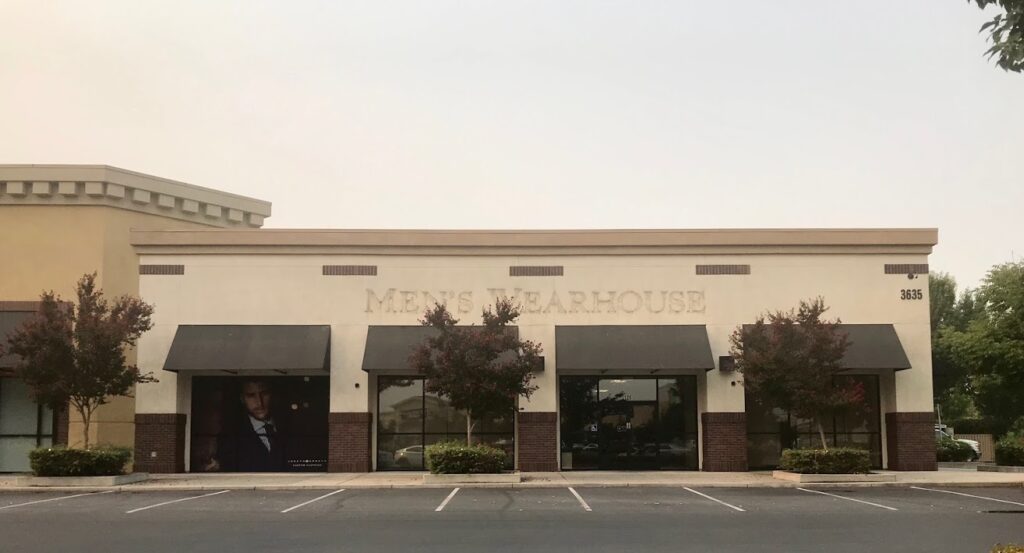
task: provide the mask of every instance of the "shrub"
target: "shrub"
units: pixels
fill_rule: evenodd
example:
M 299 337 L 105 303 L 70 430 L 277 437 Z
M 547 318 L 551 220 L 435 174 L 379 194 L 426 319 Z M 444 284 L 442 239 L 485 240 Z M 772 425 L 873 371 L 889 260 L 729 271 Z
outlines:
M 1013 434 L 1008 434 L 996 443 L 995 450 L 995 460 L 998 465 L 1015 466 L 1024 466 L 1024 437 Z
M 949 421 L 945 421 L 947 426 L 953 428 L 956 433 L 961 434 L 999 434 L 1005 427 L 988 418 L 966 418 Z
M 130 448 L 107 446 L 98 446 L 90 449 L 71 449 L 60 447 L 39 448 L 29 452 L 30 462 L 33 473 L 37 476 L 108 476 L 124 474 L 125 466 L 132 457 L 132 452 Z
M 973 459 L 975 455 L 973 448 L 967 444 L 954 439 L 944 438 L 937 442 L 936 448 L 937 460 L 941 462 L 960 462 L 969 461 Z
M 502 472 L 506 456 L 505 451 L 486 445 L 474 445 L 470 446 L 457 442 L 444 442 L 428 446 L 425 451 L 427 469 L 434 474 L 496 473 Z
M 993 547 L 990 553 L 1024 553 L 1024 545 L 1008 544 L 998 544 Z
M 865 474 L 870 472 L 870 453 L 866 450 L 851 448 L 833 448 L 828 450 L 820 449 L 787 449 L 782 452 L 779 469 L 798 473 L 811 474 Z

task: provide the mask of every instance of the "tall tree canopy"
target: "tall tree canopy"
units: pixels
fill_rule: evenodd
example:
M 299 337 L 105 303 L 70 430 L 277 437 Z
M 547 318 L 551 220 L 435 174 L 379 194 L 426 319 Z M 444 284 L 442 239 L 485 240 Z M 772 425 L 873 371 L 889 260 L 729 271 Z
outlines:
M 76 286 L 77 305 L 63 301 L 51 291 L 42 293 L 39 312 L 9 336 L 8 351 L 21 357 L 14 371 L 31 389 L 37 403 L 59 408 L 69 404 L 77 411 L 83 422 L 83 445 L 88 448 L 90 424 L 95 410 L 115 396 L 129 395 L 134 384 L 156 380 L 150 375 L 142 375 L 137 366 L 127 364 L 125 350 L 135 345 L 140 335 L 151 328 L 152 307 L 135 297 L 122 296 L 109 303 L 96 286 L 96 272 L 82 276 Z
M 777 311 L 761 315 L 753 325 L 738 327 L 731 336 L 732 352 L 738 370 L 742 372 L 745 388 L 767 405 L 787 410 L 798 417 L 816 420 L 823 450 L 828 448 L 821 419 L 843 408 L 861 403 L 864 397 L 863 387 L 857 382 L 839 382 L 834 377 L 842 371 L 841 362 L 849 344 L 847 335 L 839 329 L 839 320 L 824 320 L 823 316 L 827 309 L 822 298 L 801 302 L 798 308 L 787 312 Z
M 973 289 L 967 288 L 957 293 L 957 285 L 953 277 L 946 273 L 934 272 L 929 275 L 929 289 L 931 321 L 933 382 L 933 392 L 936 403 L 940 405 L 940 413 L 944 420 L 965 418 L 978 416 L 975 408 L 968 367 L 955 355 L 941 338 L 944 333 L 965 331 L 970 321 L 979 315 L 980 309 Z
M 425 313 L 421 323 L 436 329 L 437 333 L 418 347 L 411 357 L 411 365 L 420 370 L 426 379 L 426 390 L 446 397 L 453 408 L 467 412 L 467 444 L 472 444 L 472 431 L 477 421 L 513 415 L 518 397 L 529 397 L 537 388 L 533 383 L 533 371 L 540 362 L 541 345 L 528 340 L 522 340 L 509 328 L 520 315 L 519 308 L 508 299 L 504 298 L 496 302 L 494 309 L 485 308 L 482 314 L 482 326 L 460 327 L 445 305 L 437 304 Z
M 1008 71 L 1021 72 L 1024 68 L 1024 0 L 967 0 L 977 4 L 979 8 L 984 9 L 988 6 L 993 5 L 1001 9 L 1002 13 L 997 14 L 980 28 L 982 32 L 988 31 L 992 45 L 987 52 L 990 59 L 995 58 L 998 66 Z
M 977 292 L 978 314 L 961 330 L 952 328 L 941 331 L 939 339 L 940 346 L 949 351 L 951 356 L 969 369 L 971 386 L 979 408 L 983 414 L 1007 427 L 1016 420 L 1024 416 L 1024 262 L 999 264 L 990 270 Z

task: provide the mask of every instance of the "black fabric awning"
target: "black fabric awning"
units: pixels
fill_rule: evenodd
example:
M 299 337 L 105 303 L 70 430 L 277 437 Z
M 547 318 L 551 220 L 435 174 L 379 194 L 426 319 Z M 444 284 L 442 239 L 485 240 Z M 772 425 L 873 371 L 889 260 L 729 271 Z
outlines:
M 893 325 L 889 324 L 840 324 L 838 329 L 848 335 L 849 345 L 842 361 L 842 368 L 849 370 L 872 370 L 887 369 L 902 370 L 912 368 Z M 744 325 L 745 329 L 754 325 Z
M 26 320 L 33 316 L 36 313 L 32 311 L 0 311 L 0 343 L 6 350 L 7 342 L 7 336 L 19 327 Z M 5 353 L 0 354 L 0 369 L 7 369 L 15 367 L 19 359 L 15 354 Z
M 403 326 L 399 325 L 390 326 L 369 326 L 368 331 L 362 367 L 365 372 L 383 373 L 410 374 L 413 370 L 409 363 L 409 359 L 416 347 L 423 343 L 426 338 L 436 335 L 437 331 L 432 327 L 420 325 Z M 507 330 L 518 337 L 518 327 L 510 326 Z
M 280 372 L 295 371 L 329 371 L 330 329 L 329 325 L 179 325 L 163 368 L 171 372 L 186 371 L 225 371 L 229 372 L 274 371 Z
M 556 367 L 559 372 L 613 370 L 620 373 L 641 372 L 649 373 L 655 370 L 711 370 L 715 367 L 705 325 L 599 325 L 595 326 L 556 326 Z

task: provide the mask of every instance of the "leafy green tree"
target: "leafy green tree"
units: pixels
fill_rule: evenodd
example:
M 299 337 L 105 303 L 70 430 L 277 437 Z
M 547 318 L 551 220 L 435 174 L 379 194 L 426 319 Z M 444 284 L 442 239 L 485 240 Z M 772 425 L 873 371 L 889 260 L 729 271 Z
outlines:
M 796 310 L 772 312 L 759 316 L 754 325 L 738 327 L 731 336 L 732 352 L 737 369 L 743 373 L 745 387 L 764 404 L 787 410 L 798 417 L 816 420 L 823 449 L 829 450 L 821 420 L 844 408 L 863 403 L 864 389 L 860 383 L 834 379 L 843 370 L 841 362 L 849 344 L 848 336 L 839 329 L 839 320 L 829 321 L 822 318 L 827 309 L 821 297 L 811 301 L 802 301 Z
M 534 377 L 533 371 L 540 362 L 541 345 L 522 339 L 508 329 L 520 315 L 519 308 L 506 298 L 498 300 L 493 309 L 485 308 L 482 315 L 483 326 L 459 327 L 445 305 L 437 304 L 425 313 L 421 323 L 438 331 L 418 347 L 411 357 L 411 365 L 420 370 L 425 377 L 426 390 L 446 397 L 453 408 L 465 411 L 467 424 L 467 444 L 472 446 L 472 432 L 477 421 L 509 416 L 515 412 L 516 402 L 520 396 L 528 398 L 537 388 L 532 382 Z
M 128 396 L 135 384 L 156 381 L 150 374 L 143 375 L 136 366 L 127 364 L 124 350 L 134 346 L 141 334 L 151 328 L 152 307 L 135 297 L 122 296 L 109 303 L 95 284 L 96 272 L 83 276 L 76 285 L 77 305 L 63 301 L 51 291 L 42 294 L 39 312 L 8 337 L 8 351 L 20 357 L 15 372 L 30 388 L 37 403 L 57 408 L 70 404 L 79 414 L 83 422 L 83 446 L 89 448 L 89 429 L 95 410 L 115 396 Z
M 995 58 L 998 66 L 1008 71 L 1021 72 L 1024 68 L 1024 0 L 967 0 L 975 3 L 979 8 L 984 9 L 992 4 L 1003 12 L 996 14 L 993 19 L 982 25 L 980 32 L 988 31 L 992 45 L 986 53 L 990 59 Z
M 975 297 L 975 291 L 969 288 L 965 289 L 957 296 L 957 286 L 954 278 L 946 273 L 932 272 L 929 279 L 933 380 L 933 393 L 944 420 L 973 417 L 977 415 L 974 405 L 968 369 L 953 353 L 940 338 L 945 332 L 966 330 L 970 321 L 979 315 L 979 305 Z
M 963 330 L 949 329 L 942 331 L 939 338 L 940 346 L 949 351 L 955 361 L 967 367 L 970 372 L 970 382 L 979 410 L 985 415 L 1006 426 L 1024 415 L 1024 262 L 999 264 L 990 270 L 976 294 L 979 314 L 967 323 Z

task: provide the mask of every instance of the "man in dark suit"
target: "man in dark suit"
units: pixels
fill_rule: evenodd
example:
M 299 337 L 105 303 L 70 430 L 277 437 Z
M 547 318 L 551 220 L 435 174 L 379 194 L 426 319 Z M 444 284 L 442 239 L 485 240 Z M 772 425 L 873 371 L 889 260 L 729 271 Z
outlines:
M 208 470 L 243 472 L 276 472 L 288 470 L 286 459 L 286 441 L 275 418 L 273 409 L 274 397 L 273 388 L 266 379 L 246 379 L 241 382 L 240 400 L 245 410 L 237 424 L 233 435 L 225 437 L 219 445 L 217 457 L 212 463 Z

